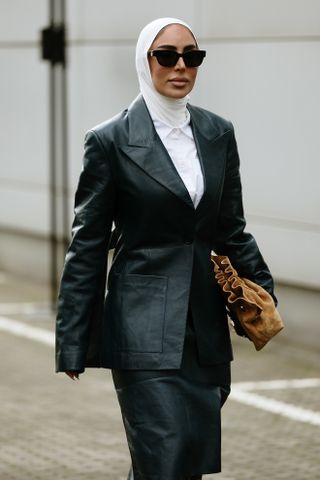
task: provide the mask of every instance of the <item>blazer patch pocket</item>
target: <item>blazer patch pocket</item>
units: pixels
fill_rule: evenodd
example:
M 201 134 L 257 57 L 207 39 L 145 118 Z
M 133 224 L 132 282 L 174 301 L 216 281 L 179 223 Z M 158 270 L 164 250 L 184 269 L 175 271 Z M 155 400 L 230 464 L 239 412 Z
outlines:
M 113 294 L 112 309 L 113 324 L 115 331 L 115 336 L 116 349 L 122 351 L 145 353 L 158 353 L 162 352 L 163 344 L 163 336 L 165 312 L 167 284 L 167 277 L 161 276 L 130 274 L 121 275 L 116 275 Z

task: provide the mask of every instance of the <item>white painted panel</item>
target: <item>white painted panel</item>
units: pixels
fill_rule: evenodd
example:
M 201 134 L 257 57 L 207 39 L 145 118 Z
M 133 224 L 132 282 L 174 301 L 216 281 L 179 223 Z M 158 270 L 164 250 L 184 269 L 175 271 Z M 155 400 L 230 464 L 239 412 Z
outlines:
M 11 229 L 24 230 L 28 232 L 41 233 L 47 233 L 49 222 L 49 208 L 48 193 L 46 189 L 38 187 L 31 188 L 20 186 L 16 188 L 12 185 L 5 187 L 1 184 L 0 193 L 0 205 L 2 205 L 0 217 L 0 224 Z
M 34 185 L 14 183 L 8 183 L 6 186 L 0 179 L 0 203 L 1 207 L 0 222 L 0 228 L 11 231 L 24 232 L 32 235 L 37 234 L 48 236 L 50 232 L 50 205 L 49 192 L 47 188 L 39 185 Z M 61 215 L 63 198 L 60 190 L 57 195 L 56 201 L 57 209 L 57 223 L 58 235 L 63 233 L 63 227 Z M 69 202 L 70 208 L 70 222 L 73 215 L 72 208 L 74 197 L 74 192 L 70 192 Z
M 40 30 L 48 24 L 48 1 L 44 0 L 0 0 L 0 42 L 23 42 L 38 41 L 40 37 Z
M 307 231 L 297 228 L 296 229 L 277 226 L 273 226 L 269 224 L 264 225 L 249 221 L 248 224 L 248 229 L 255 237 L 266 261 L 272 273 L 277 280 L 303 286 L 315 288 L 320 288 L 320 259 L 319 254 L 320 236 L 320 232 Z
M 127 40 L 129 39 L 135 41 L 141 29 L 148 23 L 156 18 L 169 16 L 181 18 L 192 24 L 194 16 L 194 12 L 197 8 L 197 2 L 193 0 L 163 0 L 160 2 L 152 2 L 145 0 L 136 1 L 120 0 L 116 2 L 113 0 L 69 0 L 68 5 L 68 17 L 71 39 L 102 39 L 107 40 L 114 39 Z
M 22 278 L 26 278 L 28 282 L 33 281 L 41 282 L 43 287 L 50 284 L 50 245 L 47 238 L 43 238 L 35 236 L 22 235 L 11 233 L 1 232 L 0 239 L 0 269 L 5 272 L 7 271 Z
M 319 124 L 320 98 L 320 43 L 241 43 L 219 44 L 208 47 L 208 58 L 200 74 L 198 88 L 192 98 L 195 102 L 232 120 L 235 126 L 242 163 L 242 175 L 247 211 L 254 215 L 305 223 L 315 226 L 320 225 L 320 190 L 318 186 L 318 179 L 320 172 L 319 156 L 320 146 Z
M 42 184 L 47 182 L 48 170 L 48 128 L 47 65 L 39 62 L 38 53 L 33 49 L 28 50 L 18 49 L 0 49 L 0 59 L 2 68 L 0 80 L 0 97 L 1 113 L 0 117 L 1 167 L 1 176 L 3 180 L 24 182 L 32 184 Z
M 197 19 L 196 26 L 201 35 L 207 38 L 224 37 L 281 36 L 311 36 L 320 34 L 320 0 L 209 0 L 199 0 L 197 3 Z
M 71 170 L 72 186 L 76 183 L 81 167 L 84 135 L 87 130 L 113 116 L 127 107 L 138 94 L 138 83 L 136 77 L 134 62 L 134 48 L 122 46 L 113 47 L 107 46 L 87 46 L 71 48 L 70 55 L 69 90 L 70 94 L 70 150 L 72 166 Z

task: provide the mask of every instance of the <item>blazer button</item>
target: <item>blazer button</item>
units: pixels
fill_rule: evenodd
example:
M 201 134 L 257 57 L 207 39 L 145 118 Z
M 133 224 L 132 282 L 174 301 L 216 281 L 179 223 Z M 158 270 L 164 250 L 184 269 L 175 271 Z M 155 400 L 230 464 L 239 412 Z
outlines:
M 187 239 L 185 239 L 184 244 L 189 245 L 191 245 L 193 243 L 193 239 L 189 238 Z

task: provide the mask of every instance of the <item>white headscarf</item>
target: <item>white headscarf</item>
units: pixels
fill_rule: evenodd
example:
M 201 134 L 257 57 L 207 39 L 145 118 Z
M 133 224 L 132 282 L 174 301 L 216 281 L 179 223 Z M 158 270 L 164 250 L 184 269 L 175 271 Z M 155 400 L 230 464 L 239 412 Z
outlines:
M 185 123 L 189 116 L 186 106 L 189 99 L 189 95 L 179 99 L 170 98 L 160 94 L 154 87 L 150 71 L 147 53 L 157 34 L 166 26 L 172 24 L 179 24 L 188 28 L 193 35 L 191 28 L 185 22 L 175 18 L 160 18 L 146 25 L 141 32 L 138 39 L 136 49 L 136 66 L 140 88 L 140 90 L 143 96 L 151 116 L 172 127 L 178 127 Z

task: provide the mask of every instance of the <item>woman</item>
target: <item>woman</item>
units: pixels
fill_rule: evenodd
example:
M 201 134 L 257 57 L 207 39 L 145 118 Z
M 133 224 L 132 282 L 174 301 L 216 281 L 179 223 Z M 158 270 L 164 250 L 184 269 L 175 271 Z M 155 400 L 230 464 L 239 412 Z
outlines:
M 188 104 L 188 95 L 194 86 L 198 68 L 205 56 L 188 25 L 178 19 L 164 18 L 150 23 L 141 31 L 136 50 L 136 63 L 141 93 L 128 109 L 90 131 L 86 136 L 84 163 L 76 195 L 73 237 L 67 256 L 61 284 L 57 322 L 57 371 L 64 371 L 74 380 L 87 366 L 111 368 L 122 414 L 132 460 L 133 472 L 129 475 L 136 480 L 174 480 L 201 479 L 202 474 L 220 472 L 220 410 L 230 391 L 230 364 L 232 352 L 224 301 L 213 276 L 210 258 L 211 250 L 229 256 L 238 273 L 251 279 L 273 293 L 272 277 L 252 236 L 244 232 L 245 222 L 243 215 L 238 155 L 232 124 L 214 114 Z M 112 246 L 115 250 L 108 280 L 108 292 L 105 299 L 105 286 L 107 251 Z M 111 239 L 112 222 L 117 227 Z

